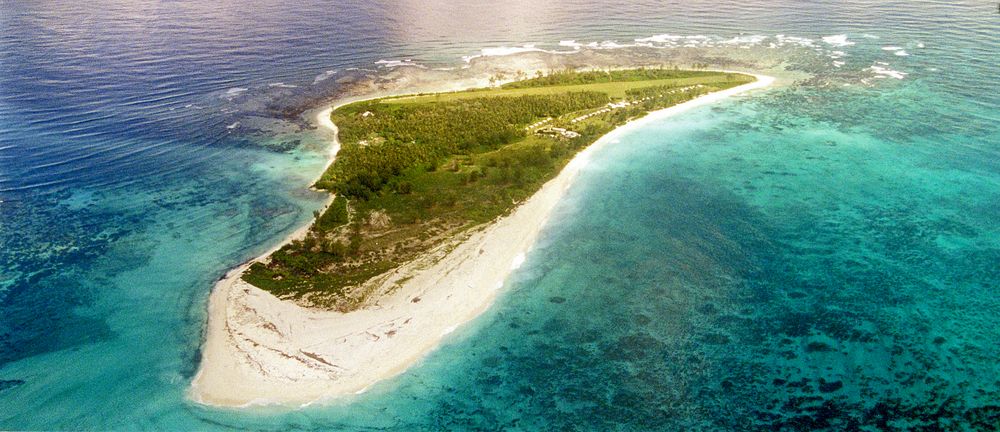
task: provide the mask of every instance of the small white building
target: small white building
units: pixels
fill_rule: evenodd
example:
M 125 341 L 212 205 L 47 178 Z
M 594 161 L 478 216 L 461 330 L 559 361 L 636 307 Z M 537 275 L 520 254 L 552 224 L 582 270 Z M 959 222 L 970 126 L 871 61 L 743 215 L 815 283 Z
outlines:
M 579 133 L 561 128 L 546 128 L 537 132 L 546 135 L 557 135 L 566 138 L 571 139 L 580 136 Z

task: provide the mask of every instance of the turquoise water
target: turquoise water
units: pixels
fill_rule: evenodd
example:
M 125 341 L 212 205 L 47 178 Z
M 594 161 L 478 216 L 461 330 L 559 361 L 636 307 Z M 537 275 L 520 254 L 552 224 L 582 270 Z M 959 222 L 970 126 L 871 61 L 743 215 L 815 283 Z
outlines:
M 1000 95 L 996 65 L 1000 63 L 1000 18 L 993 5 L 977 3 L 895 2 L 802 5 L 790 2 L 621 6 L 587 2 L 442 5 L 408 1 L 366 5 L 272 4 L 204 8 L 190 2 L 156 6 L 0 3 L 0 429 L 131 430 L 165 429 L 358 430 L 633 430 L 1000 429 L 1000 298 Z M 789 70 L 810 76 L 789 86 L 708 106 L 631 132 L 600 152 L 567 196 L 539 242 L 496 305 L 408 372 L 350 400 L 288 412 L 270 408 L 236 411 L 203 408 L 183 398 L 198 361 L 208 289 L 226 269 L 262 251 L 306 220 L 322 199 L 302 188 L 322 167 L 323 140 L 297 113 L 338 89 L 336 81 L 354 67 L 384 71 L 374 61 L 407 58 L 433 66 L 456 66 L 483 47 L 534 45 L 567 51 L 559 41 L 630 43 L 661 34 L 692 36 L 710 62 L 722 55 L 785 62 Z M 744 49 L 722 51 L 704 45 L 763 37 Z M 809 38 L 810 45 L 770 48 L 779 35 Z M 658 46 L 679 44 L 660 36 Z

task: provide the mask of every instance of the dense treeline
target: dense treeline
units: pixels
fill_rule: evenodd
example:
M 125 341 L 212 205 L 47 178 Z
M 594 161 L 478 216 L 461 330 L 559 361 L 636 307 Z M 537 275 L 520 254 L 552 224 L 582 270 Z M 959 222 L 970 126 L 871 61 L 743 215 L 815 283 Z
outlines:
M 589 84 L 615 82 L 624 82 L 712 76 L 718 76 L 719 72 L 663 69 L 632 69 L 628 70 L 591 71 L 583 72 L 576 72 L 572 70 L 553 72 L 549 74 L 521 81 L 504 84 L 501 88 L 506 89 L 515 89 L 547 86 Z
M 432 169 L 444 158 L 453 154 L 466 154 L 491 150 L 525 137 L 524 126 L 539 118 L 554 117 L 567 113 L 604 105 L 610 100 L 607 94 L 596 92 L 574 92 L 562 94 L 469 99 L 423 105 L 390 104 L 377 101 L 361 102 L 338 110 L 333 121 L 340 126 L 343 145 L 333 169 L 325 174 L 317 186 L 334 191 L 350 198 L 366 199 L 377 193 L 394 178 L 410 167 L 424 164 Z
M 348 202 L 346 197 L 342 196 L 337 196 L 326 211 L 321 213 L 317 212 L 316 217 L 316 225 L 319 230 L 329 230 L 349 222 L 348 208 L 347 207 Z

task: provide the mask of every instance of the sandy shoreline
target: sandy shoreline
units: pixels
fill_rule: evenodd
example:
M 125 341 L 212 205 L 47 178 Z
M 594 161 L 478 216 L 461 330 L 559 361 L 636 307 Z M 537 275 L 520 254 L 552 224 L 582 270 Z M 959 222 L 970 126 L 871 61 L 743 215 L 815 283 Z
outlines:
M 520 265 L 554 207 L 594 152 L 629 130 L 740 93 L 769 86 L 775 79 L 757 74 L 757 81 L 703 96 L 685 103 L 654 112 L 611 131 L 575 156 L 563 170 L 508 216 L 475 231 L 454 249 L 441 247 L 404 266 L 381 282 L 401 287 L 369 308 L 346 313 L 308 309 L 282 300 L 239 279 L 250 262 L 232 270 L 214 288 L 209 301 L 209 319 L 200 367 L 188 393 L 193 400 L 204 404 L 227 407 L 263 405 L 301 406 L 363 391 L 374 383 L 401 373 L 434 348 L 457 327 L 481 314 L 494 300 L 508 274 Z M 317 123 L 337 132 L 329 117 L 332 108 L 318 112 Z M 286 238 L 286 242 L 305 235 L 308 225 Z M 334 156 L 340 144 L 334 141 L 330 154 Z

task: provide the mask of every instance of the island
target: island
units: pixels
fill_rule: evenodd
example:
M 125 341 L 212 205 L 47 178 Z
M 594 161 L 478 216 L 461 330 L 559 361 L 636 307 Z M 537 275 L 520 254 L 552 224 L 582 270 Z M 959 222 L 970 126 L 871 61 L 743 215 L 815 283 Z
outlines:
M 272 404 L 297 406 L 361 392 L 377 381 L 398 374 L 439 344 L 442 338 L 489 307 L 509 272 L 519 266 L 560 197 L 597 147 L 611 143 L 626 129 L 696 106 L 770 84 L 772 78 L 746 73 L 658 68 L 517 73 L 514 77 L 492 76 L 487 87 L 452 92 L 389 96 L 347 103 L 319 113 L 318 123 L 335 131 L 334 159 L 313 187 L 331 192 L 331 200 L 310 225 L 294 233 L 281 247 L 230 272 L 215 286 L 209 301 L 209 319 L 201 364 L 190 391 L 192 399 L 205 404 L 230 407 Z

